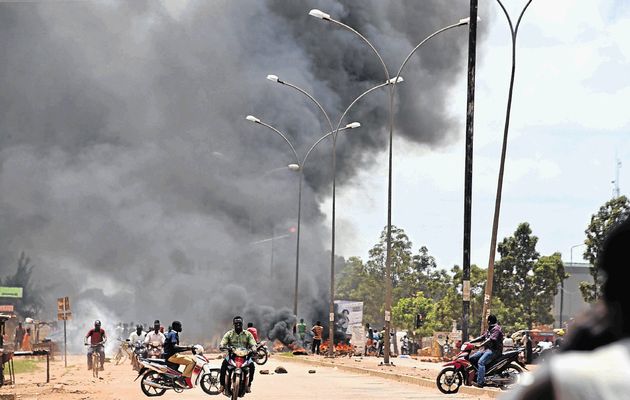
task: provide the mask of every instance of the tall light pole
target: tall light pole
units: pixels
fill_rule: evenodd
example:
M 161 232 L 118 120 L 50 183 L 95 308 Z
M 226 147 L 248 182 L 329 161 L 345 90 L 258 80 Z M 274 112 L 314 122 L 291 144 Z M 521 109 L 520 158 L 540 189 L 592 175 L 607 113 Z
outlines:
M 566 272 L 561 281 L 561 289 L 560 304 L 559 323 L 559 327 L 562 328 L 563 318 L 563 314 L 564 292 L 564 283 L 566 274 Z M 570 251 L 570 266 L 572 266 L 573 262 L 573 258 L 572 254 L 574 248 L 582 246 L 585 246 L 585 243 L 582 243 L 571 246 Z
M 300 242 L 301 222 L 301 209 L 302 187 L 304 172 L 304 168 L 307 160 L 313 149 L 324 139 L 331 136 L 334 133 L 331 131 L 325 134 L 316 141 L 309 149 L 301 161 L 293 145 L 285 134 L 274 127 L 262 121 L 258 118 L 251 115 L 247 115 L 246 119 L 251 122 L 259 124 L 268 128 L 278 135 L 282 137 L 292 150 L 296 163 L 288 165 L 288 168 L 299 173 L 298 198 L 297 233 L 296 234 L 296 255 L 295 278 L 293 312 L 296 317 L 298 316 L 299 263 Z M 362 125 L 358 122 L 352 122 L 337 131 L 343 131 L 347 129 L 355 129 Z
M 533 0 L 528 0 L 521 12 L 518 18 L 516 25 L 514 26 L 508 12 L 500 0 L 497 0 L 507 19 L 511 33 L 512 56 L 511 73 L 506 110 L 502 148 L 496 196 L 490 247 L 489 258 L 487 273 L 487 279 L 484 298 L 481 326 L 481 332 L 485 331 L 487 323 L 486 321 L 487 317 L 490 313 L 490 308 L 493 285 L 494 268 L 498 227 L 501 203 L 503 179 L 508 137 L 512 99 L 515 75 L 516 61 L 516 43 L 518 31 L 523 15 Z
M 267 79 L 290 87 L 298 91 L 306 96 L 315 103 L 325 116 L 328 123 L 331 128 L 333 141 L 332 152 L 332 193 L 331 238 L 330 296 L 329 303 L 329 338 L 330 344 L 328 347 L 328 357 L 334 357 L 334 323 L 335 319 L 334 306 L 334 287 L 335 281 L 334 276 L 335 268 L 334 264 L 335 248 L 335 232 L 336 210 L 336 142 L 338 133 L 342 122 L 349 111 L 358 101 L 368 94 L 375 90 L 388 85 L 393 85 L 403 81 L 402 76 L 395 79 L 387 79 L 385 82 L 367 90 L 357 97 L 345 110 L 339 118 L 336 130 L 332 127 L 331 119 L 318 101 L 311 95 L 299 87 L 291 83 L 281 80 L 275 75 L 268 75 Z
M 393 165 L 393 135 L 394 119 L 393 114 L 394 92 L 394 86 L 392 85 L 389 91 L 389 137 L 388 160 L 388 189 L 386 255 L 385 288 L 386 288 L 384 317 L 385 325 L 384 352 L 384 357 L 383 364 L 388 366 L 390 354 L 390 339 L 392 299 L 391 234 L 392 185 Z M 332 18 L 329 14 L 317 9 L 313 9 L 308 14 L 312 16 L 333 23 L 350 31 L 367 44 L 378 59 L 383 69 L 386 81 L 392 80 L 396 83 L 404 67 L 411 56 L 428 40 L 438 34 L 452 28 L 463 25 L 468 24 L 468 19 L 462 19 L 456 24 L 451 25 L 441 29 L 430 35 L 414 48 L 405 59 L 400 68 L 395 78 L 391 78 L 387 67 L 378 51 L 367 38 L 355 29 L 339 21 Z

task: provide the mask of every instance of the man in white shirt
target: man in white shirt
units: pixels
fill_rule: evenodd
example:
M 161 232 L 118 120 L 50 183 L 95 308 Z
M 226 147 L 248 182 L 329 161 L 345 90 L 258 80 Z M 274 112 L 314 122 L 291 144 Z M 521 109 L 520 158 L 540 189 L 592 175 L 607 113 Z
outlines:
M 162 347 L 165 341 L 165 336 L 160 330 L 161 325 L 159 320 L 155 320 L 154 325 L 154 329 L 146 334 L 144 341 L 145 344 L 149 344 L 155 342 L 159 342 Z
M 132 345 L 134 345 L 139 342 L 144 344 L 146 334 L 143 332 L 143 328 L 141 324 L 136 326 L 136 331 L 131 333 L 129 337 L 129 340 Z

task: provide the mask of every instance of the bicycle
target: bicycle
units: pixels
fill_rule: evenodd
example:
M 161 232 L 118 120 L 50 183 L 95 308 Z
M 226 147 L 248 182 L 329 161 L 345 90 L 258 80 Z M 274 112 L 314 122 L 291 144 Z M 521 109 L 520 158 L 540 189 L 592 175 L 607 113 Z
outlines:
M 89 345 L 92 350 L 91 357 L 91 362 L 93 377 L 97 379 L 98 379 L 99 371 L 101 367 L 102 363 L 101 364 L 100 354 L 97 350 L 98 348 L 102 346 L 103 342 L 101 342 L 94 345 Z
M 125 358 L 131 359 L 132 354 L 130 349 L 130 345 L 128 340 L 126 340 L 116 339 L 120 342 L 118 350 L 114 357 L 114 359 L 115 365 L 119 365 L 122 361 L 123 363 Z

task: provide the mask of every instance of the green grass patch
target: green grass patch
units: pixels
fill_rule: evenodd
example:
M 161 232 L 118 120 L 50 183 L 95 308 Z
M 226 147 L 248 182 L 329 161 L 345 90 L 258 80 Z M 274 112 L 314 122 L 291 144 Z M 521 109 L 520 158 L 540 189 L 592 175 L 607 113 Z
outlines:
M 34 360 L 24 359 L 18 359 L 14 358 L 14 370 L 16 374 L 33 372 L 39 369 L 38 361 Z

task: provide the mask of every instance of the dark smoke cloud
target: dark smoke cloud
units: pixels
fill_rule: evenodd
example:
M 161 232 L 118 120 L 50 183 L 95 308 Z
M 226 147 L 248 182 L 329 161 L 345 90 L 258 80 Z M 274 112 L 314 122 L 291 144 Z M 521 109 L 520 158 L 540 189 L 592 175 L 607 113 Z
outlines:
M 153 321 L 183 320 L 185 332 L 200 336 L 228 329 L 233 315 L 240 314 L 273 332 L 279 321 L 292 321 L 289 315 L 269 313 L 292 305 L 295 237 L 276 239 L 273 266 L 269 243 L 252 244 L 273 234 L 283 236 L 295 225 L 297 177 L 285 170 L 266 173 L 294 161 L 282 139 L 243 120 L 246 114 L 255 114 L 287 133 L 301 154 L 328 128 L 316 108 L 297 94 L 263 79 L 271 72 L 310 91 L 336 119 L 355 96 L 384 80 L 378 63 L 363 44 L 348 33 L 307 16 L 308 9 L 319 7 L 363 31 L 381 50 L 393 74 L 404 56 L 425 35 L 468 14 L 467 1 L 280 1 L 236 0 L 171 2 L 147 1 L 0 3 L 0 275 L 7 275 L 22 249 L 33 259 L 53 316 L 54 297 L 70 295 L 79 310 L 74 322 L 88 326 L 91 318 Z M 408 66 L 398 99 L 397 134 L 418 143 L 433 145 L 451 138 L 457 131 L 444 110 L 448 88 L 465 66 L 465 28 L 438 37 Z M 330 193 L 330 146 L 324 143 L 309 162 L 303 196 L 300 315 L 308 320 L 326 319 L 329 278 L 326 250 L 329 234 L 318 206 Z M 357 170 L 371 163 L 375 155 L 385 148 L 386 91 L 365 99 L 346 120 L 361 121 L 363 127 L 339 140 L 340 184 L 349 184 Z

